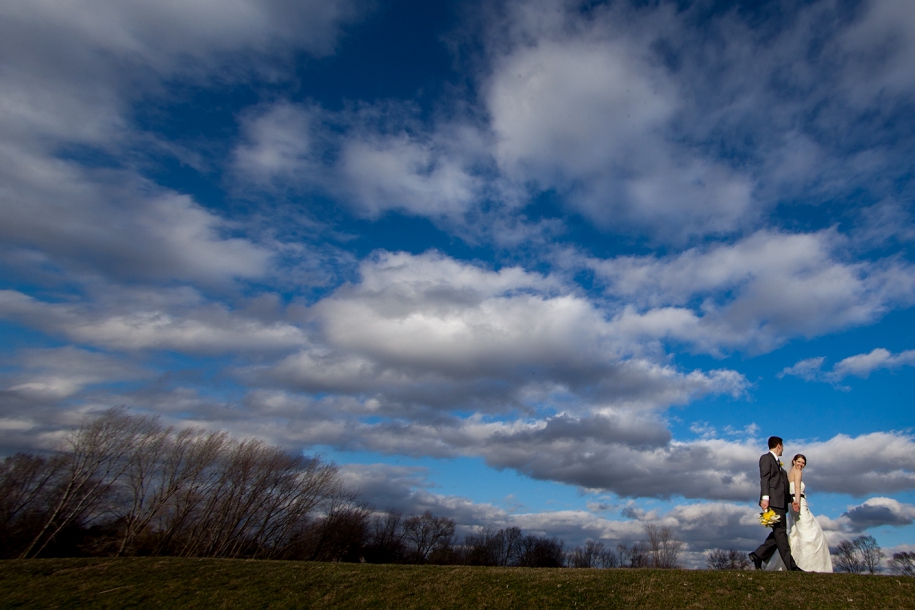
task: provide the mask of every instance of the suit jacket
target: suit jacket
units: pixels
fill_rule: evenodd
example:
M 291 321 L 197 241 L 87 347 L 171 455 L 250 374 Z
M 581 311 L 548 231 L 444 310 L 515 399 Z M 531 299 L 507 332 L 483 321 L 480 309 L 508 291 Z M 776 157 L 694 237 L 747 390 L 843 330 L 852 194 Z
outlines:
M 759 461 L 760 477 L 760 502 L 763 496 L 768 496 L 770 507 L 778 509 L 787 510 L 790 503 L 788 478 L 785 470 L 779 466 L 775 457 L 770 451 L 761 456 Z

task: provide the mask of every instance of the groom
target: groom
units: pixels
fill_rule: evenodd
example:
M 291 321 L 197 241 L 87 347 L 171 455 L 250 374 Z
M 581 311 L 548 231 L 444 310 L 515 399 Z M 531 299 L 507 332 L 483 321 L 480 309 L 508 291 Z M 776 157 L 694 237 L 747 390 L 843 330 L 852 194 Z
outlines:
M 777 549 L 787 569 L 793 571 L 801 571 L 792 558 L 788 540 L 786 522 L 786 512 L 790 502 L 787 474 L 782 468 L 781 458 L 783 451 L 783 440 L 779 437 L 773 436 L 768 439 L 769 452 L 761 456 L 759 461 L 760 479 L 760 498 L 759 505 L 765 511 L 771 507 L 780 518 L 765 541 L 754 552 L 748 553 L 757 570 L 762 569 L 762 562 L 768 562 Z

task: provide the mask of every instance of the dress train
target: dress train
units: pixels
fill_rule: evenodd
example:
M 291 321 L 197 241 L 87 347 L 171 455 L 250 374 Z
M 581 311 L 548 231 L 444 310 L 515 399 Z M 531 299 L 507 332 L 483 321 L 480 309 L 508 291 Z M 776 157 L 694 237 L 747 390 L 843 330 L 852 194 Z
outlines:
M 833 572 L 833 567 L 826 538 L 820 525 L 809 509 L 805 495 L 806 485 L 802 480 L 801 485 L 802 496 L 800 502 L 800 512 L 789 511 L 789 531 L 788 535 L 791 554 L 796 564 L 803 570 L 810 572 Z M 765 570 L 776 571 L 782 571 L 786 569 L 780 554 L 776 551 L 765 566 Z M 790 492 L 794 496 L 794 483 L 791 481 Z

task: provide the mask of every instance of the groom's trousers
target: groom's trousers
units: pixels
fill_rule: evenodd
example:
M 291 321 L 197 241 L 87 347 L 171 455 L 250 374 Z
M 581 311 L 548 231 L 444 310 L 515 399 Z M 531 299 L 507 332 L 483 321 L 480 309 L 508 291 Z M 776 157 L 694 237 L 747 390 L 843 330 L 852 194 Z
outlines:
M 785 509 L 771 508 L 780 518 L 779 522 L 774 525 L 767 539 L 753 552 L 764 561 L 768 562 L 777 549 L 787 569 L 792 570 L 797 567 L 791 555 L 787 532 L 786 515 Z

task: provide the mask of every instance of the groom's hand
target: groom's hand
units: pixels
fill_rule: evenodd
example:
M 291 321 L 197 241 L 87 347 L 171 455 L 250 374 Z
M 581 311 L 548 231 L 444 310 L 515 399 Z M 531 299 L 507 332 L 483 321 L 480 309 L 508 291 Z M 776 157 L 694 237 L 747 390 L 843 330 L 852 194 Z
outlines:
M 759 504 L 763 511 L 764 511 L 768 510 L 769 506 L 769 500 L 767 499 L 762 499 Z

